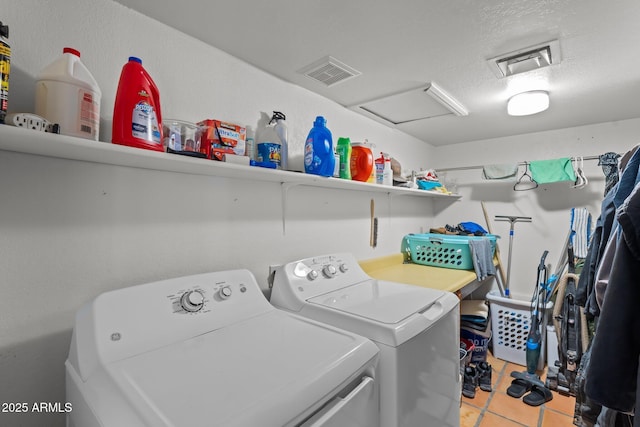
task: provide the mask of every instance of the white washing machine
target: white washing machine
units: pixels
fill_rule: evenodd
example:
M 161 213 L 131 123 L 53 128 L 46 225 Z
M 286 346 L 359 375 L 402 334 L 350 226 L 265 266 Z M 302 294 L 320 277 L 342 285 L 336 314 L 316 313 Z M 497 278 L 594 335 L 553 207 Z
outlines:
M 380 385 L 381 427 L 458 427 L 460 418 L 459 333 L 459 300 L 453 293 L 373 279 L 364 272 L 351 254 L 342 253 L 305 259 L 278 266 L 272 279 L 271 303 L 277 307 L 353 332 L 373 340 L 380 349 L 377 379 Z
M 121 289 L 102 294 L 77 312 L 66 370 L 67 399 L 74 409 L 68 414 L 67 425 L 75 427 L 198 426 L 242 427 L 270 426 L 340 427 L 349 426 L 379 426 L 379 399 L 375 373 L 379 349 L 369 340 L 339 329 L 276 309 L 268 302 L 249 270 L 235 270 L 190 276 Z

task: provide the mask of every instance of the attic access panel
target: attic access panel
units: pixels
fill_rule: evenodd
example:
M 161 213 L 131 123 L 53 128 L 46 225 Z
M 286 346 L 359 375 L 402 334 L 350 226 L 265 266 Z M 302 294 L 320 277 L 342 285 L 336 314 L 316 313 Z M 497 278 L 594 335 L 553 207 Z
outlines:
M 464 116 L 468 114 L 467 110 L 458 102 L 432 82 L 426 86 L 357 104 L 351 108 L 391 123 L 397 125 L 430 118 L 453 114 L 460 116 Z

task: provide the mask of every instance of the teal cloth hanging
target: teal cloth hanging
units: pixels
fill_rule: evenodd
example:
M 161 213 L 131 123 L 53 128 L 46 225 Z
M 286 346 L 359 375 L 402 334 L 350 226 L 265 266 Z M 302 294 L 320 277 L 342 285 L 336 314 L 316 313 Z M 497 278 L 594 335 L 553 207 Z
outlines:
M 530 161 L 529 165 L 533 179 L 539 184 L 567 181 L 575 182 L 576 178 L 575 172 L 572 163 L 571 158 L 563 158 L 535 161 Z
M 499 164 L 487 165 L 483 166 L 483 170 L 482 175 L 484 179 L 489 180 L 510 180 L 514 181 L 517 175 L 519 166 L 517 162 L 512 164 Z

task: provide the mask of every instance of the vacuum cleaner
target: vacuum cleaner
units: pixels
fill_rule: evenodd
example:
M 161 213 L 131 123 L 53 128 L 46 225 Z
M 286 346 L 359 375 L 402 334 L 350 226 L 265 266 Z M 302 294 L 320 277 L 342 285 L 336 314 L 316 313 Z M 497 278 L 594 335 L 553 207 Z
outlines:
M 545 262 L 548 253 L 545 249 L 537 269 L 537 280 L 532 298 L 530 327 L 526 342 L 526 366 L 527 368 L 525 372 L 512 372 L 511 376 L 515 378 L 512 382 L 511 386 L 507 389 L 507 394 L 516 398 L 522 397 L 527 391 L 531 391 L 528 395 L 524 396 L 523 401 L 532 406 L 538 406 L 553 399 L 551 392 L 545 385 L 536 373 L 542 347 L 542 329 L 544 326 L 544 306 L 547 298 L 548 286 L 547 282 L 548 278 L 547 268 Z
M 543 310 L 540 310 L 540 304 L 546 302 L 547 286 L 547 281 L 548 277 L 545 262 L 548 251 L 545 250 L 541 258 L 538 268 L 538 278 L 536 288 L 532 300 L 532 311 L 529 334 L 527 338 L 526 349 L 527 374 L 535 375 L 541 351 L 542 341 L 542 333 L 541 333 Z
M 582 311 L 576 301 L 577 283 L 579 276 L 575 274 L 573 247 L 569 244 L 568 251 L 568 273 L 564 275 L 558 286 L 556 302 L 553 313 L 553 321 L 558 339 L 558 359 L 553 366 L 549 363 L 546 381 L 546 386 L 564 395 L 576 396 L 575 384 L 578 368 L 585 349 L 589 340 L 586 328 L 586 320 Z

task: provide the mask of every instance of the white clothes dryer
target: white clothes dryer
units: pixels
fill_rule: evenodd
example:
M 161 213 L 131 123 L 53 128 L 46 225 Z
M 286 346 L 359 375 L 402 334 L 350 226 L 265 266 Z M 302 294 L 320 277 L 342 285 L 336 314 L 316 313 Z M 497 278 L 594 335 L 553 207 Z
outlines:
M 460 421 L 459 326 L 459 299 L 452 293 L 410 285 L 372 279 L 364 272 L 351 254 L 342 253 L 302 259 L 277 267 L 271 280 L 272 292 L 269 300 L 275 306 L 358 334 L 373 340 L 380 349 L 377 379 L 380 385 L 381 427 L 458 427 Z
M 276 309 L 267 300 L 249 270 L 234 270 L 189 276 L 116 290 L 102 294 L 78 311 L 66 366 L 66 396 L 73 409 L 68 415 L 67 425 L 71 427 L 169 427 L 210 427 L 301 426 L 308 427 L 379 426 L 379 400 L 375 371 L 379 350 L 372 342 L 355 334 Z

